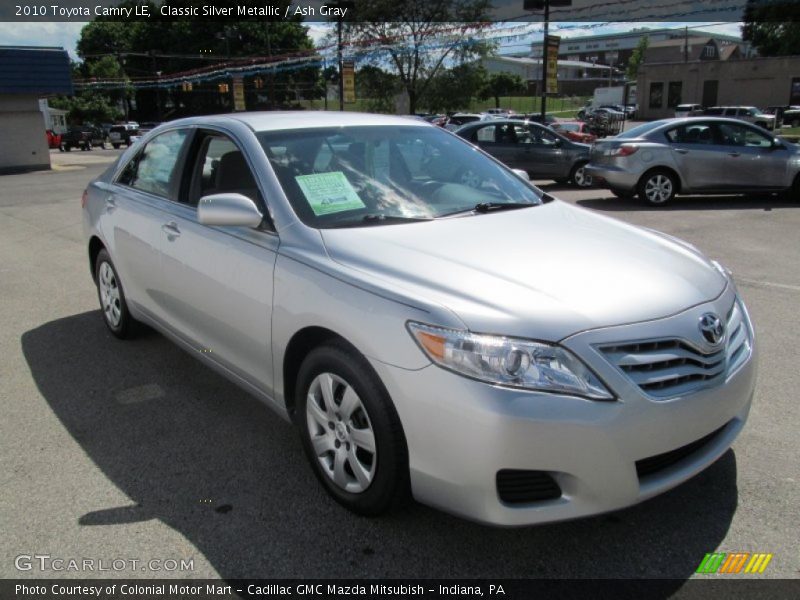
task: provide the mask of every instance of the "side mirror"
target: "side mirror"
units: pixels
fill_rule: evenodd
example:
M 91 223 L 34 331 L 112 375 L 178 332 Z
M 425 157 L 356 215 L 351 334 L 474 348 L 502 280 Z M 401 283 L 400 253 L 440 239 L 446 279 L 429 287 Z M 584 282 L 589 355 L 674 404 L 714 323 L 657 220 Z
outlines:
M 252 199 L 237 193 L 222 193 L 204 196 L 200 199 L 197 210 L 199 222 L 205 225 L 220 226 L 232 226 L 257 227 L 262 223 L 263 216 Z
M 785 149 L 786 147 L 785 143 L 781 140 L 778 138 L 774 138 L 772 142 L 771 148 L 774 149 Z
M 520 169 L 512 169 L 512 170 L 518 177 L 527 182 L 529 182 L 530 178 L 526 170 Z

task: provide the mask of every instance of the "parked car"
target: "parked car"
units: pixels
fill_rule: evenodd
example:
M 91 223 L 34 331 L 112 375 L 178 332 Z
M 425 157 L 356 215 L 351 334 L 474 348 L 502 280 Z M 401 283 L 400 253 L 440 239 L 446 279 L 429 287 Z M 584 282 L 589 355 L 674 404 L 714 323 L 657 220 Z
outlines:
M 768 130 L 774 130 L 776 121 L 776 117 L 762 112 L 758 108 L 750 106 L 741 106 L 737 107 L 711 107 L 704 110 L 703 116 L 715 116 L 733 118 L 753 124 Z
M 794 114 L 798 121 L 798 125 L 800 125 L 800 106 L 786 105 L 781 105 L 779 106 L 769 106 L 763 110 L 764 113 L 775 117 L 775 128 L 781 127 L 784 123 L 784 113 L 791 111 L 799 111 Z
M 69 151 L 73 148 L 78 148 L 83 151 L 90 150 L 94 147 L 104 148 L 105 140 L 102 129 L 89 125 L 84 125 L 80 126 L 70 126 L 62 136 L 62 145 L 65 151 Z
M 703 107 L 698 104 L 693 104 L 680 104 L 675 107 L 675 117 L 678 118 L 695 116 L 703 114 Z
M 787 124 L 792 127 L 800 127 L 800 107 L 790 106 L 782 112 L 779 117 L 781 124 Z M 778 118 L 778 115 L 775 116 Z
M 493 118 L 487 114 L 465 113 L 456 113 L 448 118 L 445 128 L 451 131 L 454 131 L 465 124 L 468 123 L 487 120 Z
M 676 194 L 721 194 L 759 192 L 788 192 L 797 197 L 800 193 L 800 147 L 780 141 L 762 129 L 739 120 L 708 117 L 661 120 L 641 125 L 614 137 L 596 142 L 592 148 L 591 161 L 585 170 L 597 179 L 603 180 L 613 193 L 621 197 L 631 197 L 637 193 L 640 199 L 654 206 L 661 206 L 672 200 Z
M 560 183 L 572 182 L 576 187 L 590 187 L 593 181 L 585 175 L 584 167 L 589 158 L 590 146 L 574 142 L 546 127 L 529 121 L 506 119 L 489 122 L 469 124 L 457 130 L 456 134 L 473 143 L 511 168 L 524 170 L 532 179 L 552 179 Z
M 540 112 L 538 113 L 527 113 L 518 117 L 525 120 L 549 126 L 559 122 L 559 119 L 553 115 L 547 114 L 543 120 Z
M 132 144 L 131 136 L 138 136 L 139 133 L 137 128 L 123 124 L 119 124 L 110 128 L 109 139 L 114 149 L 119 149 L 122 145 L 131 146 Z
M 626 104 L 625 109 L 627 119 L 636 119 L 638 112 L 638 104 Z
M 590 131 L 590 127 L 587 123 L 580 121 L 560 121 L 550 125 L 551 129 L 564 136 L 572 141 L 584 143 L 591 143 L 598 139 L 596 135 Z
M 53 149 L 57 148 L 61 151 L 63 151 L 62 140 L 62 135 L 55 132 L 51 129 L 46 129 L 46 137 L 48 145 L 48 148 Z
M 558 201 L 468 143 L 429 124 L 397 117 L 353 113 L 271 112 L 208 116 L 175 121 L 147 135 L 87 187 L 82 203 L 86 246 L 105 324 L 116 337 L 130 337 L 138 320 L 149 324 L 296 425 L 313 473 L 335 501 L 360 514 L 381 514 L 411 494 L 420 501 L 483 523 L 514 526 L 593 515 L 638 503 L 690 479 L 725 453 L 744 426 L 753 397 L 757 360 L 753 327 L 729 272 L 685 242 Z M 287 477 L 275 472 L 258 474 L 261 490 L 287 486 Z M 223 435 L 214 452 L 227 452 Z

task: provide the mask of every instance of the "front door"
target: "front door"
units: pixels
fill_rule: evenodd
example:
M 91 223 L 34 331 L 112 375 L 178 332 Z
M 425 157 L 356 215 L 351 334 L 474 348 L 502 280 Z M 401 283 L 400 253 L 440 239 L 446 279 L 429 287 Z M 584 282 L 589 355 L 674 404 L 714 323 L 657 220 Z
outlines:
M 162 265 L 165 293 L 163 304 L 170 325 L 183 338 L 192 342 L 196 351 L 202 353 L 268 395 L 272 395 L 272 370 L 271 327 L 274 267 L 278 245 L 278 237 L 266 221 L 259 228 L 205 226 L 198 221 L 196 208 L 201 196 L 226 192 L 243 194 L 254 200 L 266 215 L 264 200 L 246 157 L 231 137 L 212 131 L 197 131 L 183 176 L 189 180 L 182 188 L 180 199 L 162 225 Z

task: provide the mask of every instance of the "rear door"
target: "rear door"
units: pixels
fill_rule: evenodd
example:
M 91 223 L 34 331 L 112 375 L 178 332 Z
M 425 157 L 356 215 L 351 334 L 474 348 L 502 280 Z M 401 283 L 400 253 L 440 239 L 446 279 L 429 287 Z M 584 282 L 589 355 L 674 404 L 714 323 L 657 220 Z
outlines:
M 166 218 L 170 205 L 177 197 L 179 166 L 189 130 L 177 129 L 162 133 L 140 149 L 123 167 L 109 187 L 102 223 L 103 233 L 113 250 L 112 257 L 124 283 L 126 298 L 135 308 L 149 317 L 160 322 L 165 322 L 164 293 L 160 249 L 162 232 L 160 228 Z
M 700 191 L 718 188 L 721 185 L 725 185 L 728 178 L 726 173 L 729 157 L 725 147 L 719 144 L 712 122 L 697 120 L 666 131 L 665 135 L 674 161 L 686 185 L 692 191 Z
M 513 126 L 509 127 L 508 125 L 495 122 L 491 122 L 473 130 L 470 140 L 482 149 L 508 166 L 512 168 L 517 168 L 518 164 L 518 152 L 516 136 Z

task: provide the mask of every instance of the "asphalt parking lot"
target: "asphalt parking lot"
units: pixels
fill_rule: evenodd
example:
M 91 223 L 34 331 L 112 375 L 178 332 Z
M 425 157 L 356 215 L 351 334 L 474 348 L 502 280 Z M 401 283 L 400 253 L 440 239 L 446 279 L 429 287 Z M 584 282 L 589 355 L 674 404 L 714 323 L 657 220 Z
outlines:
M 673 578 L 679 582 L 692 575 L 706 552 L 767 552 L 775 554 L 763 577 L 800 578 L 800 441 L 800 352 L 800 202 L 747 197 L 679 198 L 666 209 L 652 209 L 633 201 L 621 201 L 600 188 L 581 191 L 546 183 L 542 186 L 561 199 L 593 211 L 684 238 L 732 269 L 755 322 L 761 350 L 760 377 L 750 421 L 732 449 L 708 470 L 673 491 L 630 509 L 589 519 L 521 529 L 495 529 L 467 522 L 419 505 L 382 519 L 359 519 L 327 498 L 307 465 L 294 430 L 267 409 L 153 331 L 125 344 L 110 336 L 102 322 L 81 233 L 80 196 L 86 184 L 120 152 L 112 150 L 52 154 L 57 170 L 0 177 L 0 374 L 3 417 L 0 421 L 0 578 L 81 576 L 87 573 L 16 571 L 15 556 L 40 553 L 63 558 L 193 560 L 193 572 L 105 572 L 101 576 L 254 577 L 510 577 Z M 547 260 L 546 247 L 535 260 Z

